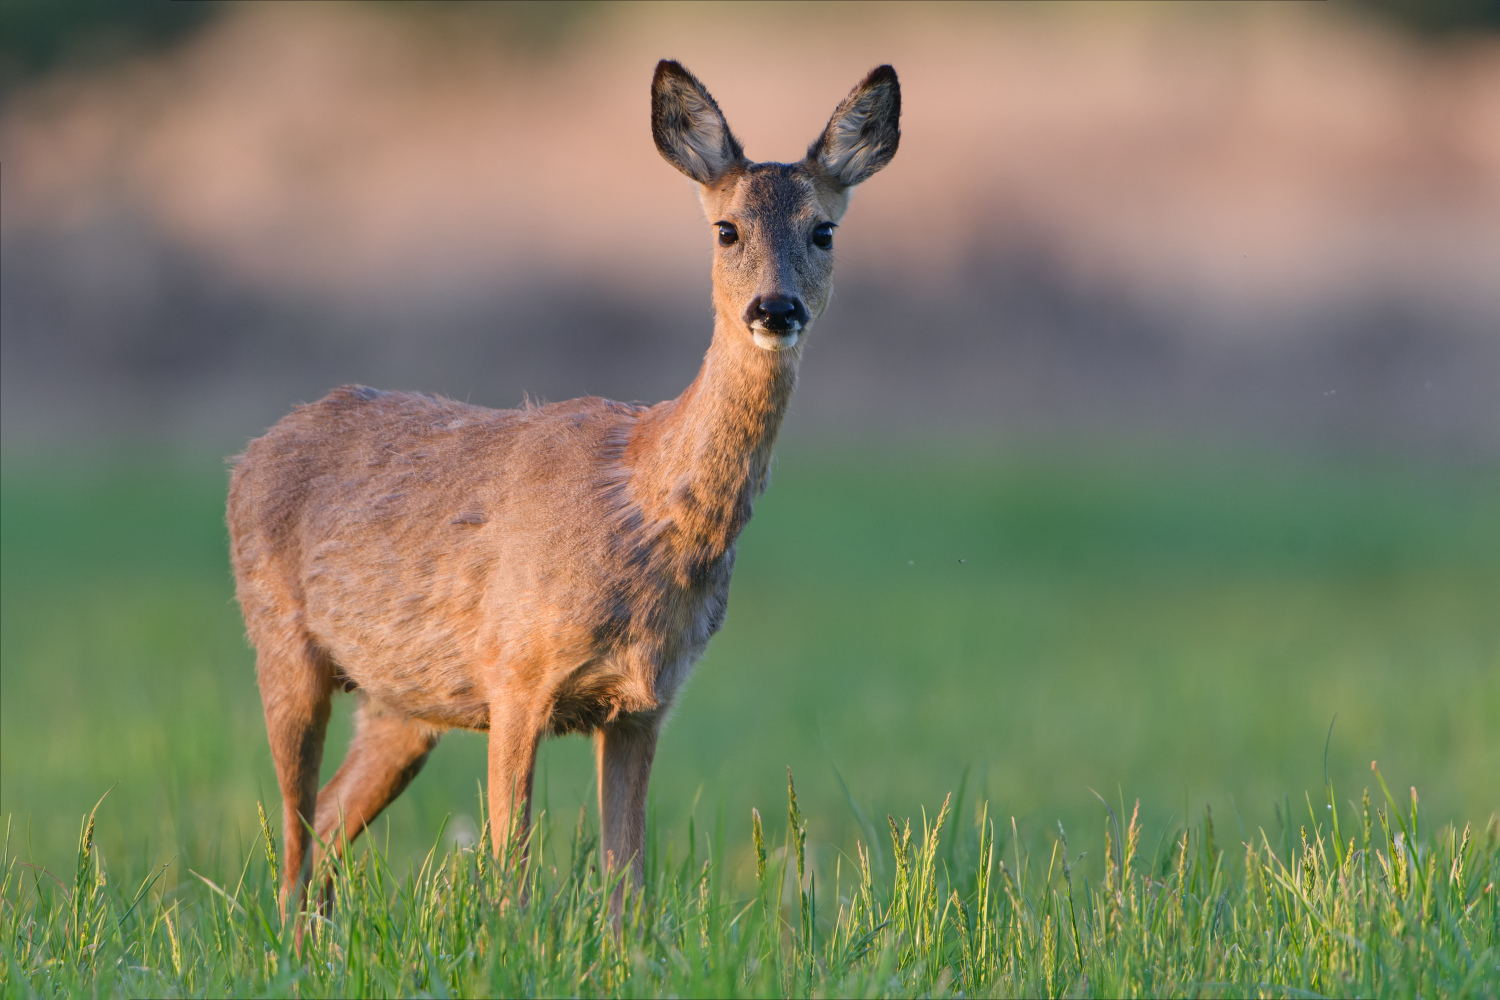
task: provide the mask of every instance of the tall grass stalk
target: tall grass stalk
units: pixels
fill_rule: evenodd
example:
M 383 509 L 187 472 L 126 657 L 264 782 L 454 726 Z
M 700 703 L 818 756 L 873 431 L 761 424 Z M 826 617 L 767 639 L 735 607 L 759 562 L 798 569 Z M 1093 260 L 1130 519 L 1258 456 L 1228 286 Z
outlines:
M 1105 824 L 1102 882 L 1085 879 L 1060 824 L 1044 865 L 979 803 L 970 829 L 942 837 L 954 818 L 946 801 L 935 818 L 889 823 L 894 871 L 889 883 L 872 875 L 870 843 L 832 857 L 833 893 L 819 889 L 804 820 L 788 775 L 788 829 L 779 849 L 753 814 L 755 885 L 737 898 L 724 856 L 699 859 L 692 841 L 679 864 L 667 853 L 632 892 L 618 931 L 608 918 L 609 889 L 597 866 L 598 839 L 582 817 L 565 845 L 543 816 L 524 867 L 493 862 L 485 829 L 474 846 L 432 851 L 403 873 L 373 844 L 330 867 L 333 907 L 312 917 L 300 956 L 276 909 L 276 841 L 262 820 L 263 837 L 248 848 L 231 885 L 199 875 L 168 892 L 157 888 L 163 865 L 132 887 L 112 879 L 92 839 L 99 807 L 83 821 L 72 884 L 17 858 L 7 830 L 0 889 L 3 995 L 293 995 L 300 996 L 527 995 L 686 995 L 1411 996 L 1496 997 L 1500 989 L 1500 816 L 1477 830 L 1435 826 L 1422 816 L 1415 791 L 1403 808 L 1375 771 L 1386 804 L 1337 804 L 1330 786 L 1323 818 L 1314 807 L 1289 850 L 1262 832 L 1228 855 L 1218 847 L 1211 815 L 1173 836 L 1149 860 L 1142 855 L 1139 805 L 1122 831 L 1112 808 Z

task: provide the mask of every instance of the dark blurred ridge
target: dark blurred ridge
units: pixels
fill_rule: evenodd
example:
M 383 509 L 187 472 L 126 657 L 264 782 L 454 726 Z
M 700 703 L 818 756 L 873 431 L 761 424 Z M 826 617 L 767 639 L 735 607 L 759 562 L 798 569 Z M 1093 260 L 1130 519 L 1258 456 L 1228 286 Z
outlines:
M 93 65 L 118 61 L 141 52 L 170 46 L 191 36 L 218 15 L 224 5 L 220 0 L 196 0 L 192 2 L 168 2 L 155 0 L 0 0 L 0 88 L 68 65 Z
M 1400 28 L 1423 36 L 1438 38 L 1475 33 L 1500 31 L 1500 0 L 1358 0 L 1356 7 L 1364 9 Z
M 229 5 L 223 0 L 172 2 L 168 0 L 0 0 L 0 87 L 68 65 L 98 63 L 178 43 L 209 23 Z M 394 0 L 364 0 L 411 16 L 431 20 L 460 17 L 472 23 L 477 16 L 531 46 L 553 45 L 581 23 L 601 15 L 599 0 L 518 0 L 478 5 L 462 0 L 429 0 L 417 5 Z M 1500 0 L 1356 0 L 1352 7 L 1403 31 L 1434 38 L 1500 31 Z
M 927 295 L 866 272 L 846 278 L 810 343 L 789 434 L 849 437 L 987 433 L 1003 438 L 1174 436 L 1258 441 L 1298 449 L 1331 447 L 1491 455 L 1500 450 L 1500 342 L 1490 318 L 1410 295 L 1366 295 L 1276 317 L 1257 316 L 1253 337 L 1237 327 L 1252 320 L 1234 312 L 1207 312 L 1082 279 L 1039 241 L 1028 245 L 974 246 L 967 269 Z M 151 440 L 231 448 L 277 419 L 288 406 L 350 381 L 436 392 L 496 407 L 585 394 L 654 401 L 678 393 L 695 371 L 711 327 L 706 290 L 630 292 L 539 273 L 533 280 L 367 302 L 256 288 L 133 219 L 118 217 L 103 227 L 68 233 L 23 233 L 4 239 L 0 299 L 3 424 L 8 446 Z

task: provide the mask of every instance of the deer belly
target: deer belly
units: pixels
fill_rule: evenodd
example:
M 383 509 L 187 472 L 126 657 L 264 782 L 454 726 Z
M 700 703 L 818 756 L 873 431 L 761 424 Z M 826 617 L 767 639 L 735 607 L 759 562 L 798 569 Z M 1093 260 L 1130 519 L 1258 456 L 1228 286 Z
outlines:
M 333 653 L 335 681 L 342 684 L 345 690 L 357 690 L 395 709 L 435 725 L 485 731 L 489 726 L 489 706 L 486 694 L 466 665 L 440 664 L 434 667 L 431 661 L 412 664 L 399 655 L 389 655 L 379 660 L 353 655 Z
M 476 665 L 483 661 L 479 641 L 480 623 L 471 608 L 447 606 L 454 602 L 436 599 L 430 593 L 406 591 L 396 600 L 347 600 L 346 595 L 309 587 L 307 613 L 309 632 L 331 659 L 336 681 L 349 690 L 356 688 L 398 710 L 437 725 L 487 730 L 489 714 L 487 691 Z
M 336 681 L 399 711 L 436 726 L 484 731 L 490 726 L 490 691 L 484 664 L 494 662 L 493 655 L 486 656 L 473 633 L 452 629 L 452 619 L 434 613 L 422 622 L 375 618 L 314 620 L 312 632 L 316 641 L 328 652 Z

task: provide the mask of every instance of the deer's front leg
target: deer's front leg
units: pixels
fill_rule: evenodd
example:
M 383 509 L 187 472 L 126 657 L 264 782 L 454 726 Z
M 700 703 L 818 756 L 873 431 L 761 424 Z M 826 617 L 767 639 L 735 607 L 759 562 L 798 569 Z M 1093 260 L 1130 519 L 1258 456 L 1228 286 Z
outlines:
M 639 890 L 643 884 L 643 850 L 647 789 L 660 723 L 657 715 L 623 716 L 595 731 L 604 867 L 609 878 L 618 875 L 628 866 L 633 885 Z M 611 894 L 610 915 L 618 919 L 623 909 L 623 884 Z
M 536 757 L 543 730 L 522 706 L 502 701 L 491 706 L 488 752 L 488 789 L 492 846 L 496 859 L 510 858 L 515 864 L 525 860 L 529 844 L 530 806 Z

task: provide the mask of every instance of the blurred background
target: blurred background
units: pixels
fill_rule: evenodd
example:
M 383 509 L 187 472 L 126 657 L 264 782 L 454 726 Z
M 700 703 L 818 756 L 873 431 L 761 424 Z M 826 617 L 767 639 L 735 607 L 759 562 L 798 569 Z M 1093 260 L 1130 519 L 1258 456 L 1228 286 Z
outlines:
M 115 858 L 235 863 L 275 785 L 224 551 L 222 461 L 293 406 L 348 381 L 420 390 L 494 406 L 588 394 L 656 401 L 687 385 L 708 342 L 708 231 L 688 182 L 660 159 L 649 136 L 648 80 L 657 58 L 679 58 L 708 85 L 753 159 L 798 159 L 840 98 L 874 64 L 892 62 L 903 80 L 903 145 L 893 164 L 859 190 L 839 237 L 838 295 L 810 341 L 773 488 L 744 537 L 729 617 L 668 728 L 653 787 L 664 844 L 726 817 L 731 843 L 743 843 L 750 805 L 775 816 L 790 763 L 825 858 L 877 833 L 868 818 L 935 808 L 949 790 L 989 801 L 1043 850 L 1058 818 L 1094 833 L 1104 813 L 1088 789 L 1142 808 L 1161 832 L 1210 805 L 1235 834 L 1308 814 L 1300 796 L 1329 777 L 1355 797 L 1374 758 L 1450 818 L 1482 820 L 1500 804 L 1500 130 L 1500 8 L 1491 0 L 1307 4 L 269 4 L 3 0 L 0 42 L 0 442 L 3 446 L 0 808 L 34 856 L 57 864 L 72 852 L 79 817 L 111 785 L 100 838 Z M 455 733 L 381 829 L 400 852 L 473 830 L 483 740 Z M 576 738 L 548 745 L 541 784 L 551 814 L 572 817 L 589 797 L 587 746 Z

